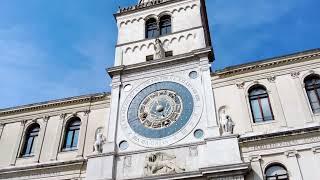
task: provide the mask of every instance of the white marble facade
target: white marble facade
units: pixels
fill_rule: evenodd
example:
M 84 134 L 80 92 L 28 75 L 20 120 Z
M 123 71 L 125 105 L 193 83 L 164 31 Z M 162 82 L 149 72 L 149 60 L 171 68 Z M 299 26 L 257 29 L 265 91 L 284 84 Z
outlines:
M 137 5 L 119 10 L 115 15 L 119 32 L 114 66 L 107 70 L 112 79 L 112 92 L 106 93 L 94 94 L 4 109 L 0 110 L 0 179 L 87 179 L 91 180 L 132 179 L 167 179 L 260 180 L 278 178 L 294 180 L 319 180 L 320 174 L 316 169 L 320 169 L 320 117 L 316 107 L 315 99 L 310 100 L 306 87 L 306 80 L 311 77 L 317 78 L 320 74 L 320 49 L 312 50 L 242 65 L 231 67 L 211 73 L 210 68 L 214 58 L 206 16 L 205 0 L 150 0 L 138 1 Z M 192 94 L 194 109 L 183 127 L 171 135 L 160 138 L 150 138 L 139 135 L 128 126 L 128 110 L 134 97 L 147 87 L 160 82 L 174 82 L 182 85 Z M 268 97 L 268 107 L 260 106 L 271 109 L 270 117 L 263 116 L 262 120 L 254 116 L 255 110 L 250 102 L 251 92 L 254 87 L 263 87 Z M 171 16 L 171 32 L 158 37 L 146 37 L 145 25 L 150 18 L 154 18 L 158 24 L 163 16 Z M 66 147 L 69 127 L 75 119 L 79 120 L 76 142 L 71 142 L 71 147 Z M 31 127 L 38 129 L 30 153 L 25 153 Z M 146 56 L 155 55 L 157 38 L 161 41 L 162 54 L 153 60 L 147 60 Z M 168 51 L 172 51 L 172 56 L 162 57 Z M 275 176 L 270 178 L 266 175 Z

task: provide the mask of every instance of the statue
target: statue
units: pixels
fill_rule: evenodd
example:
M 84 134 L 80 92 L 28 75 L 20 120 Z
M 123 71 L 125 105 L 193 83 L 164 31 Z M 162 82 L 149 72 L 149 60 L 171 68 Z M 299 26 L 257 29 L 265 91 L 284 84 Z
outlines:
M 220 113 L 220 125 L 223 132 L 223 134 L 233 134 L 234 127 L 235 125 L 230 116 L 226 114 L 226 112 L 225 108 L 223 108 Z
M 146 155 L 144 171 L 146 176 L 157 175 L 165 174 L 178 173 L 185 171 L 185 169 L 183 168 L 178 167 L 175 162 L 176 157 L 165 153 L 158 152 L 158 153 L 151 154 L 147 156 Z
M 94 144 L 94 152 L 97 153 L 102 153 L 103 151 L 103 144 L 104 144 L 106 140 L 102 132 L 98 132 L 96 136 L 96 140 Z
M 163 47 L 163 45 L 160 39 L 157 38 L 155 41 L 154 49 L 155 51 L 155 59 L 161 59 L 165 57 L 165 51 Z

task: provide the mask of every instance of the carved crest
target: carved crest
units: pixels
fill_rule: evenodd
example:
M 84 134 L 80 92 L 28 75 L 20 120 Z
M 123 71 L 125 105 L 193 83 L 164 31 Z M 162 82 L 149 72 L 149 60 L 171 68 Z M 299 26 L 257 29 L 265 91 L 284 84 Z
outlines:
M 159 175 L 163 174 L 180 173 L 184 171 L 185 171 L 185 169 L 178 166 L 175 160 L 176 160 L 176 156 L 161 152 L 156 152 L 158 153 L 153 153 L 146 156 L 145 163 L 144 171 L 146 176 Z

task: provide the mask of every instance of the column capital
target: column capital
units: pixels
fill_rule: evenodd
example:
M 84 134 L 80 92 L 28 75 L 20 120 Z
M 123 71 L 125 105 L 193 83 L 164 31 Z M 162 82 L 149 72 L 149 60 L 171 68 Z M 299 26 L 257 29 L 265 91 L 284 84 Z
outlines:
M 245 84 L 245 82 L 237 82 L 236 85 L 238 89 L 243 89 Z
M 89 110 L 84 111 L 84 116 L 88 116 L 91 111 L 92 110 L 87 109 Z
M 320 153 L 320 146 L 316 146 L 318 147 L 314 147 L 311 149 L 314 154 L 316 154 Z
M 19 125 L 24 126 L 25 126 L 25 125 L 27 122 L 27 120 L 23 120 L 19 123 L 22 123 Z
M 272 75 L 274 76 L 271 76 L 267 77 L 267 79 L 270 83 L 274 83 L 276 79 L 276 76 Z
M 45 123 L 47 123 L 50 118 L 50 116 L 45 116 L 42 118 Z
M 67 114 L 66 113 L 62 113 L 61 115 L 60 113 L 60 119 L 63 120 L 66 118 Z
M 254 155 L 249 157 L 250 162 L 256 162 L 262 160 L 262 157 L 259 155 Z
M 290 151 L 286 151 L 284 154 L 288 157 L 287 158 L 291 157 L 295 157 L 300 154 L 298 152 L 297 150 L 288 150 Z
M 292 72 L 290 73 L 291 77 L 295 79 L 299 77 L 300 73 L 301 72 Z

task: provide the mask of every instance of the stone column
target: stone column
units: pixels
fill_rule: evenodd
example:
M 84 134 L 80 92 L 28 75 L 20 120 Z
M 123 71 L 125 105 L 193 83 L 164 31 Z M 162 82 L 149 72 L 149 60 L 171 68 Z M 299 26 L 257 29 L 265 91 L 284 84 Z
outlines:
M 303 177 L 302 173 L 298 159 L 299 154 L 298 153 L 296 150 L 291 150 L 293 151 L 289 151 L 285 152 L 285 154 L 288 160 L 287 162 L 288 166 L 287 169 L 288 169 L 290 178 L 288 179 L 294 178 L 296 180 L 304 180 Z
M 84 150 L 85 146 L 85 142 L 87 131 L 87 127 L 88 121 L 90 110 L 88 110 L 83 113 L 84 114 L 78 115 L 81 117 L 81 121 L 80 134 L 78 142 L 79 142 L 78 147 L 77 157 L 83 157 Z
M 50 160 L 52 161 L 57 160 L 57 156 L 59 151 L 61 139 L 62 137 L 62 135 L 63 131 L 62 133 L 64 123 L 66 116 L 66 114 L 61 114 L 60 117 L 58 126 L 57 131 L 57 133 L 54 140 L 54 144 L 51 155 Z
M 302 86 L 299 78 L 300 72 L 292 72 L 291 75 L 292 79 L 293 77 L 294 84 L 296 88 L 297 96 L 298 94 L 299 101 L 305 117 L 305 121 L 306 123 L 310 123 L 313 122 L 313 119 L 308 106 L 309 102 L 308 101 L 305 97 L 305 93 L 303 92 L 304 88 L 304 86 Z
M 200 59 L 201 81 L 202 82 L 203 100 L 205 103 L 204 111 L 206 111 L 207 117 L 206 116 L 207 122 L 207 126 L 209 129 L 216 128 L 216 130 L 209 130 L 207 136 L 212 137 L 219 136 L 219 132 L 217 119 L 215 102 L 212 87 L 210 72 L 210 67 L 212 66 L 208 63 L 208 59 L 207 57 L 203 57 L 201 58 Z
M 247 97 L 248 99 L 247 93 L 244 89 L 245 82 L 238 82 L 240 83 L 236 83 L 236 85 L 239 91 L 238 91 L 241 104 L 241 109 L 243 117 L 241 118 L 243 119 L 242 123 L 244 127 L 245 131 L 245 133 L 250 132 L 254 131 L 253 130 L 251 122 L 250 113 L 250 106 L 248 104 Z
M 36 145 L 35 154 L 36 152 L 35 157 L 35 162 L 39 162 L 41 153 L 42 152 L 43 142 L 45 137 L 47 126 L 48 121 L 50 117 L 49 116 L 45 116 L 44 118 L 43 116 L 42 122 L 40 124 L 42 125 L 40 131 L 37 144 Z
M 275 82 L 276 78 L 276 76 L 271 76 L 266 79 L 270 82 L 270 87 L 271 93 L 269 94 L 273 94 L 272 97 L 272 98 L 274 102 L 274 107 L 272 109 L 275 114 L 274 114 L 276 119 L 278 119 L 281 124 L 282 127 L 287 127 L 287 123 L 286 120 L 282 106 L 279 95 L 277 87 Z
M 0 141 L 2 136 L 2 135 L 5 125 L 4 123 L 0 123 Z
M 262 157 L 260 156 L 252 156 L 249 158 L 251 163 L 251 168 L 254 172 L 253 175 L 253 179 L 256 180 L 263 180 L 264 178 L 264 173 L 261 166 Z
M 110 106 L 110 115 L 109 120 L 106 121 L 106 125 L 105 126 L 107 130 L 107 141 L 105 145 L 106 146 L 108 147 L 104 148 L 102 148 L 108 152 L 114 152 L 115 150 L 116 137 L 117 125 L 119 114 L 119 108 L 121 89 L 121 84 L 122 86 L 120 75 L 118 74 L 119 75 L 114 75 L 112 81 L 111 103 Z
M 13 152 L 11 156 L 10 165 L 13 166 L 15 165 L 16 161 L 16 160 L 18 156 L 19 151 L 21 142 L 23 138 L 23 132 L 25 128 L 26 121 L 21 121 L 20 123 L 20 127 L 18 131 L 18 135 L 16 141 L 13 143 L 15 143 Z

